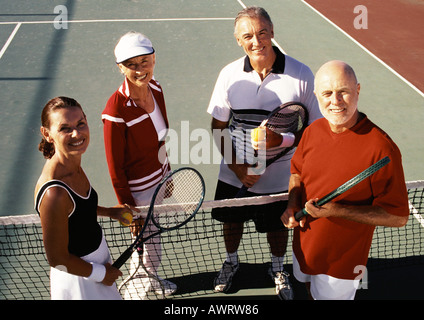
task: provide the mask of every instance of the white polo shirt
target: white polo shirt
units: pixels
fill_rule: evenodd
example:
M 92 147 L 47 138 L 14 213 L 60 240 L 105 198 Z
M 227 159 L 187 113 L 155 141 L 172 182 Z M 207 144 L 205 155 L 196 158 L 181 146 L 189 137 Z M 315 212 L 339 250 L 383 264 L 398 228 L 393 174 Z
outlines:
M 229 128 L 232 135 L 233 144 L 238 158 L 247 163 L 251 163 L 253 151 L 250 141 L 250 131 L 259 126 L 263 119 L 273 110 L 282 104 L 293 101 L 301 102 L 306 106 L 309 112 L 309 123 L 322 117 L 314 93 L 314 77 L 309 67 L 287 55 L 283 55 L 278 49 L 274 47 L 277 56 L 272 70 L 262 82 L 259 74 L 252 69 L 247 55 L 229 64 L 222 69 L 218 77 L 207 111 L 216 119 L 223 122 L 231 121 Z M 287 191 L 290 174 L 290 160 L 294 152 L 294 149 L 268 167 L 254 186 L 248 190 L 258 193 L 269 193 Z M 218 179 L 222 181 L 237 187 L 241 187 L 241 182 L 222 160 Z

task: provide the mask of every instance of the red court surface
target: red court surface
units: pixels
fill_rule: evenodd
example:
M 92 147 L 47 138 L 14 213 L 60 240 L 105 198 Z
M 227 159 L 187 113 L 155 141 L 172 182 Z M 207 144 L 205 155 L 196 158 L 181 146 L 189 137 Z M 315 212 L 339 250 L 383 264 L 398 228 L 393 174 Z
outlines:
M 424 4 L 424 0 L 325 0 L 304 0 L 309 4 L 366 48 L 372 53 L 388 65 L 422 92 L 424 92 Z M 365 6 L 368 14 L 368 29 L 355 29 L 354 21 L 363 11 L 353 11 L 359 5 Z

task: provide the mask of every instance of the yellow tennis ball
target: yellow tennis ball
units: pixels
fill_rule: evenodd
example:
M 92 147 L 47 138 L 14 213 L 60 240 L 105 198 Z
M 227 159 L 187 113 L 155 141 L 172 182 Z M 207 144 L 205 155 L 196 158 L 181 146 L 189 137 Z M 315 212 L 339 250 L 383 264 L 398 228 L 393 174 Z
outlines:
M 257 127 L 251 131 L 251 137 L 253 141 L 257 142 L 265 139 L 266 131 L 266 129 L 265 128 Z
M 133 218 L 132 214 L 129 212 L 124 212 L 121 216 L 130 222 L 127 224 L 121 221 L 119 221 L 121 225 L 126 227 L 130 225 L 131 225 Z

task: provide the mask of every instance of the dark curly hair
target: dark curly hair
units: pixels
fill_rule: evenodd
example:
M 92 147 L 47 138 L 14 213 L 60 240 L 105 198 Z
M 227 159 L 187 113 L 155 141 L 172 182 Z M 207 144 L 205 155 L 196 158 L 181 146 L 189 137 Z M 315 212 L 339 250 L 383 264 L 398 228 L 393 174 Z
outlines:
M 81 106 L 75 99 L 67 97 L 60 96 L 52 99 L 48 101 L 43 110 L 41 114 L 41 125 L 46 128 L 50 128 L 50 114 L 56 110 L 65 108 L 76 107 L 82 110 Z M 55 153 L 55 149 L 53 143 L 48 143 L 44 136 L 39 144 L 39 149 L 43 154 L 44 158 L 51 159 Z

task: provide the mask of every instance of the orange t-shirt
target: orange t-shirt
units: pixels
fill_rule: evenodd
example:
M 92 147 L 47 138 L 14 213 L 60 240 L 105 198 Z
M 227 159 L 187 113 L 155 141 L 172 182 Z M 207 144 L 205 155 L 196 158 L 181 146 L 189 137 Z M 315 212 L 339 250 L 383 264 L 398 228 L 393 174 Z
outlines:
M 326 119 L 318 119 L 306 129 L 291 162 L 291 172 L 300 175 L 304 190 L 303 203 L 312 198 L 321 198 L 373 164 L 384 157 L 389 155 L 391 162 L 371 176 L 333 200 L 338 203 L 361 205 L 374 205 L 382 207 L 390 214 L 402 216 L 409 215 L 408 196 L 404 176 L 400 152 L 398 148 L 388 135 L 374 124 L 366 116 L 350 130 L 337 134 L 332 132 Z M 326 218 L 314 219 L 308 215 L 306 224 L 304 228 L 297 227 L 294 231 L 293 250 L 303 273 L 312 275 L 324 274 L 343 279 L 354 279 L 359 275 L 353 271 L 357 265 L 366 265 L 373 234 L 375 227 L 340 218 Z

